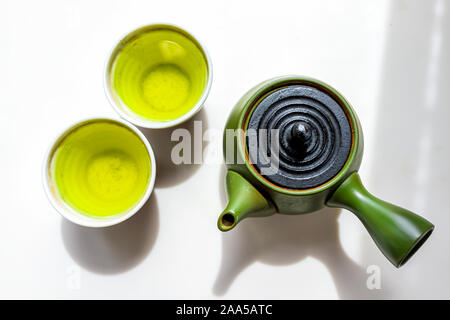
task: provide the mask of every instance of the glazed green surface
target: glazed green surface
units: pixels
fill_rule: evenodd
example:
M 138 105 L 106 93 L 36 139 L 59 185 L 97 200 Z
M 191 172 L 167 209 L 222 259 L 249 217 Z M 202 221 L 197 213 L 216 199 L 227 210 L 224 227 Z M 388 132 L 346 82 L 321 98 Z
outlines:
M 239 222 L 248 217 L 258 217 L 269 216 L 275 214 L 276 210 L 271 201 L 267 199 L 253 186 L 239 174 L 233 171 L 228 171 L 226 177 L 227 191 L 229 198 L 229 202 L 227 206 L 220 216 L 218 222 L 218 226 L 221 231 L 227 231 L 232 229 Z M 223 216 L 228 214 L 233 216 L 234 223 L 228 225 L 224 223 Z
M 378 199 L 367 191 L 362 184 L 358 173 L 353 173 L 334 193 L 327 203 L 327 206 L 345 208 L 353 212 L 362 222 L 370 234 L 376 244 L 386 257 L 397 267 L 403 265 L 416 251 L 431 233 L 434 227 L 430 222 L 410 211 Z
M 178 31 L 165 28 L 152 29 L 137 36 L 128 41 L 124 40 L 124 45 L 118 53 L 113 66 L 113 88 L 125 106 L 135 114 L 143 119 L 162 122 L 177 119 L 194 107 L 200 98 L 207 84 L 208 70 L 206 59 L 204 54 L 193 40 Z
M 331 180 L 318 188 L 306 190 L 291 190 L 279 188 L 266 182 L 259 174 L 249 163 L 245 161 L 245 147 L 240 140 L 238 136 L 234 136 L 232 141 L 227 141 L 226 131 L 224 132 L 223 141 L 223 147 L 224 157 L 227 158 L 227 153 L 236 155 L 234 161 L 227 162 L 228 169 L 239 173 L 265 196 L 269 198 L 274 204 L 279 213 L 293 215 L 313 212 L 323 208 L 328 197 L 351 173 L 358 170 L 362 161 L 363 147 L 362 130 L 357 117 L 350 105 L 335 89 L 320 81 L 306 77 L 296 76 L 282 76 L 264 81 L 248 91 L 238 102 L 232 110 L 230 115 L 227 121 L 225 129 L 230 129 L 235 130 L 245 126 L 245 121 L 244 116 L 258 98 L 276 88 L 300 81 L 326 87 L 342 100 L 341 102 L 345 104 L 351 118 L 354 141 L 352 149 L 348 159 L 342 170 Z
M 325 206 L 345 208 L 353 212 L 362 222 L 384 255 L 397 267 L 403 265 L 416 251 L 431 233 L 434 227 L 430 222 L 409 211 L 383 201 L 371 195 L 363 186 L 357 173 L 361 163 L 363 151 L 363 144 L 362 131 L 358 118 L 349 104 L 336 90 L 320 81 L 308 78 L 293 76 L 286 76 L 268 80 L 258 85 L 246 93 L 239 101 L 233 109 L 227 121 L 223 138 L 224 154 L 228 169 L 227 180 L 227 191 L 229 195 L 229 204 L 219 217 L 218 224 L 219 229 L 223 231 L 229 230 L 245 217 L 270 215 L 275 210 L 282 214 L 303 214 L 317 211 Z M 352 127 L 354 140 L 350 154 L 342 170 L 331 180 L 317 188 L 305 190 L 294 190 L 284 189 L 269 183 L 262 178 L 246 159 L 245 154 L 246 147 L 239 135 L 235 135 L 230 139 L 227 129 L 233 130 L 246 128 L 246 121 L 245 116 L 261 96 L 280 86 L 287 85 L 298 81 L 322 87 L 332 93 L 346 110 Z M 228 226 L 223 224 L 223 216 L 228 213 L 236 217 L 234 225 Z M 242 194 L 246 194 L 247 201 L 242 200 Z M 234 154 L 234 159 L 229 156 Z M 265 196 L 265 201 L 260 198 Z
M 105 120 L 105 121 L 87 123 L 68 134 L 62 141 L 54 153 L 51 165 L 51 175 L 58 193 L 63 201 L 79 213 L 92 217 L 107 217 L 125 212 L 138 203 L 147 189 L 151 170 L 150 157 L 144 144 L 135 133 L 120 124 Z

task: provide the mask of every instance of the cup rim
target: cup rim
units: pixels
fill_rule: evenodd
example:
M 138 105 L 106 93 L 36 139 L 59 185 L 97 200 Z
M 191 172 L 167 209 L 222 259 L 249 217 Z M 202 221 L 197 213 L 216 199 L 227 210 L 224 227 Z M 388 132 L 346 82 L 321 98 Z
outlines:
M 211 58 L 205 46 L 189 31 L 175 24 L 161 22 L 142 25 L 132 29 L 128 32 L 122 35 L 114 44 L 112 48 L 109 52 L 104 66 L 103 75 L 103 85 L 105 93 L 110 104 L 118 115 L 129 122 L 141 127 L 152 129 L 160 129 L 173 127 L 188 120 L 201 110 L 209 94 L 212 85 L 213 73 Z M 174 31 L 187 34 L 194 43 L 196 42 L 197 45 L 202 52 L 205 58 L 208 70 L 207 78 L 207 83 L 200 97 L 195 105 L 185 114 L 173 120 L 161 122 L 153 121 L 131 116 L 124 112 L 115 100 L 112 95 L 110 87 L 108 83 L 110 74 L 109 70 L 116 57 L 113 53 L 117 50 L 123 40 L 127 37 L 131 35 L 147 28 L 153 28 L 158 27 L 165 27 Z M 122 103 L 123 107 L 129 109 L 124 103 Z
M 61 216 L 74 223 L 83 226 L 96 228 L 112 226 L 124 221 L 128 219 L 141 209 L 143 205 L 147 202 L 153 190 L 156 178 L 156 163 L 154 154 L 151 146 L 148 140 L 138 128 L 125 120 L 109 117 L 99 116 L 101 117 L 91 117 L 82 119 L 73 123 L 62 130 L 53 138 L 45 154 L 42 169 L 42 181 L 45 193 L 48 199 L 51 204 Z M 100 121 L 104 120 L 116 122 L 135 133 L 144 144 L 149 155 L 151 163 L 151 170 L 147 188 L 144 194 L 137 204 L 124 213 L 105 219 L 94 218 L 81 214 L 67 204 L 61 199 L 56 196 L 50 185 L 50 164 L 54 151 L 57 146 L 65 137 L 71 131 L 85 123 Z

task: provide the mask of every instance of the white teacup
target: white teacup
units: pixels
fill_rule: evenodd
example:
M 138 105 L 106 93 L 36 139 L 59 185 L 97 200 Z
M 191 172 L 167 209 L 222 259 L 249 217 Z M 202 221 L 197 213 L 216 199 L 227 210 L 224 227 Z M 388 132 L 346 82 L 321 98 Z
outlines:
M 204 46 L 189 32 L 175 25 L 159 23 L 140 27 L 130 32 L 118 41 L 111 52 L 105 65 L 104 80 L 104 86 L 107 97 L 113 108 L 122 118 L 138 126 L 148 128 L 166 128 L 175 126 L 191 118 L 201 109 L 209 93 L 212 82 L 212 65 L 211 60 Z
M 53 141 L 46 154 L 42 171 L 44 188 L 50 202 L 57 211 L 65 218 L 76 224 L 88 227 L 105 227 L 117 224 L 133 216 L 147 201 L 153 189 L 156 175 L 156 163 L 153 151 L 146 137 L 133 125 L 124 121 L 105 117 L 85 119 L 72 125 L 59 134 Z M 123 195 L 125 200 L 121 203 L 116 195 Z M 103 215 L 96 215 L 96 205 L 99 211 Z M 113 213 L 105 214 L 109 210 Z

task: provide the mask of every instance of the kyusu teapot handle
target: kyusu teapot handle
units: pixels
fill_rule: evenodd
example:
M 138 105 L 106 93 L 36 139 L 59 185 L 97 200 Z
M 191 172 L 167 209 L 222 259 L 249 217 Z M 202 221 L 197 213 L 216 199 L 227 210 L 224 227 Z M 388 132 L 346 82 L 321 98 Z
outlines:
M 327 202 L 327 206 L 344 208 L 353 212 L 364 225 L 370 234 L 373 240 L 389 261 L 397 267 L 402 266 L 415 253 L 431 234 L 435 226 L 425 219 L 410 211 L 386 202 L 374 196 L 367 191 L 363 185 L 358 173 L 354 172 L 340 185 Z

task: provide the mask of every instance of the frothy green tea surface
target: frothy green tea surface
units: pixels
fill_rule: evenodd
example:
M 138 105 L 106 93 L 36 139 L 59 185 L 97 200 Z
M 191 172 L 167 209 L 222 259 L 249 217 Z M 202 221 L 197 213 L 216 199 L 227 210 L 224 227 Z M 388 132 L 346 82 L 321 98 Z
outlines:
M 117 95 L 126 107 L 138 116 L 144 119 L 161 122 L 174 120 L 185 114 L 194 107 L 200 98 L 206 86 L 208 77 L 208 69 L 204 53 L 194 41 L 187 36 L 175 30 L 164 28 L 155 28 L 133 37 L 129 40 L 123 40 L 123 45 L 116 54 L 112 69 L 112 86 Z
M 152 107 L 157 111 L 167 113 L 171 111 L 178 111 L 185 108 L 189 105 L 186 102 L 189 96 L 190 82 L 188 75 L 184 73 L 181 69 L 173 65 L 160 65 L 150 71 L 143 80 L 142 89 L 145 100 L 151 102 Z M 144 113 L 148 110 L 144 108 L 140 113 Z M 186 111 L 190 110 L 188 107 Z
M 144 144 L 135 133 L 124 126 L 111 121 L 104 121 L 87 123 L 68 134 L 58 147 L 53 155 L 51 172 L 57 191 L 64 202 L 78 212 L 93 217 L 107 217 L 125 212 L 138 203 L 145 193 L 150 177 L 151 167 L 149 154 Z

